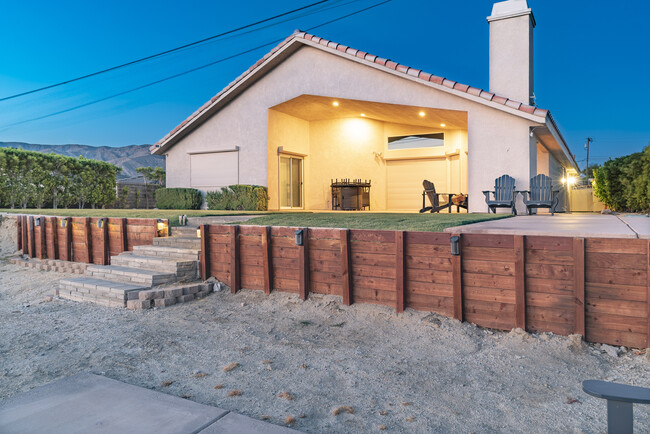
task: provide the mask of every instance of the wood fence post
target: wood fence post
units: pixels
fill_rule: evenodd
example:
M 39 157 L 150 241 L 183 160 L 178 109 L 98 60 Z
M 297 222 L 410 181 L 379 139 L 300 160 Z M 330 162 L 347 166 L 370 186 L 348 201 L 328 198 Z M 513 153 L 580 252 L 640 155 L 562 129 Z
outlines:
M 39 241 L 40 253 L 39 258 L 44 260 L 47 256 L 46 247 L 46 220 L 44 216 L 40 216 L 39 219 L 39 236 L 40 234 Z
M 23 254 L 28 256 L 29 252 L 29 234 L 28 236 L 29 231 L 28 220 L 27 216 L 24 215 L 21 217 L 22 221 L 22 240 Z
M 401 314 L 404 310 L 405 304 L 405 272 L 404 263 L 405 246 L 404 231 L 395 231 L 395 243 L 396 275 L 395 279 L 396 289 L 396 312 Z
M 647 245 L 647 255 L 648 259 L 647 264 L 648 264 L 647 269 L 647 279 L 646 283 L 647 287 L 647 329 L 646 351 L 650 351 L 650 336 L 650 242 Z M 647 353 L 646 356 L 647 358 Z
M 23 249 L 22 240 L 22 216 L 20 215 L 19 214 L 16 218 L 17 237 L 16 240 L 16 250 L 18 251 Z
M 66 261 L 74 261 L 73 255 L 72 244 L 72 221 L 70 217 L 65 218 L 66 222 L 65 230 L 66 236 Z
M 85 229 L 85 243 L 88 263 L 92 264 L 93 262 L 92 241 L 91 232 L 91 220 L 88 216 L 84 219 L 85 223 L 84 227 Z
M 102 229 L 102 240 L 103 252 L 102 265 L 108 265 L 110 260 L 109 243 L 108 218 L 102 218 L 103 222 Z
M 28 243 L 29 257 L 34 259 L 35 255 L 35 244 L 34 221 L 34 217 L 29 215 L 28 220 Z
M 53 257 L 52 259 L 58 260 L 60 255 L 59 251 L 58 240 L 58 234 L 57 217 L 52 217 L 50 218 L 52 229 L 52 239 L 53 251 L 52 253 Z
M 515 327 L 525 330 L 526 328 L 526 303 L 525 280 L 525 238 L 521 235 L 514 235 L 515 275 Z
M 210 246 L 209 239 L 209 225 L 203 224 L 200 227 L 200 243 L 201 247 L 200 262 L 200 267 L 201 277 L 204 281 L 208 279 L 208 275 L 210 270 L 209 261 L 210 261 L 209 256 L 209 250 Z
M 574 330 L 574 334 L 580 334 L 585 340 L 585 267 L 584 248 L 585 242 L 584 238 L 573 238 L 573 245 L 574 273 L 574 299 L 575 307 Z
M 310 289 L 309 257 L 309 228 L 302 228 L 303 234 L 303 246 L 298 246 L 299 256 L 299 295 L 302 300 L 306 300 Z
M 450 255 L 452 268 L 453 303 L 453 312 L 454 318 L 460 321 L 463 321 L 463 305 L 462 282 L 462 234 L 454 234 L 459 237 L 459 246 L 460 250 L 459 255 Z
M 240 275 L 239 234 L 239 226 L 234 224 L 231 228 L 231 236 L 230 243 L 231 247 L 230 268 L 230 279 L 231 293 L 236 293 L 240 288 Z
M 128 246 L 127 225 L 127 219 L 122 217 L 119 221 L 119 225 L 121 244 L 120 249 L 121 247 L 121 252 L 119 253 L 123 252 L 128 251 Z
M 261 235 L 261 241 L 263 261 L 264 275 L 264 294 L 270 294 L 273 286 L 273 270 L 272 265 L 271 226 L 266 226 L 262 228 Z
M 351 259 L 349 241 L 349 229 L 342 229 L 340 232 L 340 246 L 342 278 L 342 294 L 343 304 L 350 306 L 353 302 L 352 293 L 351 270 Z

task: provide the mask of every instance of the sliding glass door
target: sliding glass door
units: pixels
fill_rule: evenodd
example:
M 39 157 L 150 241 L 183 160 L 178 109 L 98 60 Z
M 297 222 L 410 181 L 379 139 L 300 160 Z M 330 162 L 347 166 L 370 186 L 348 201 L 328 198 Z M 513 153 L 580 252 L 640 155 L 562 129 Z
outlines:
M 299 157 L 287 156 L 281 155 L 279 165 L 279 176 L 280 208 L 303 208 L 303 159 Z

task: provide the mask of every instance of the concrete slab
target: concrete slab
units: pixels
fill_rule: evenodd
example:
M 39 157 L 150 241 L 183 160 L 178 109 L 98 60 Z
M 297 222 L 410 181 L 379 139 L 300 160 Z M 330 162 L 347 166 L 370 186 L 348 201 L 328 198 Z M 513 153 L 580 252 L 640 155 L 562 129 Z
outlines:
M 5 434 L 16 433 L 153 433 L 157 434 L 172 433 L 197 433 L 227 414 L 226 410 L 200 404 L 187 400 L 131 385 L 93 374 L 80 374 L 62 379 L 0 402 L 0 432 Z
M 482 222 L 444 229 L 449 233 L 500 234 L 580 237 L 605 238 L 638 238 L 637 234 L 623 221 L 614 215 L 584 214 L 557 214 L 553 215 L 542 215 L 520 216 L 509 218 Z
M 284 427 L 270 424 L 265 422 L 250 418 L 241 414 L 233 413 L 229 413 L 198 433 L 200 434 L 287 434 L 298 433 L 298 431 Z
M 643 214 L 637 215 L 631 214 L 626 215 L 618 215 L 619 219 L 626 223 L 631 229 L 637 233 L 639 238 L 646 239 L 650 239 L 650 216 Z

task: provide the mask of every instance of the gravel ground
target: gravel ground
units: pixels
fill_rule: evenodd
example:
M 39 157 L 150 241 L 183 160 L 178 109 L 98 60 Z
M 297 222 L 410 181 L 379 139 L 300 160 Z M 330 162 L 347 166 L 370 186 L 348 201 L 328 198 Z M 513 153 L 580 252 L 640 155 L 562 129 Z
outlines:
M 304 302 L 287 293 L 275 293 L 268 297 L 258 291 L 220 292 L 198 301 L 166 308 L 136 312 L 62 300 L 44 301 L 63 274 L 37 271 L 9 264 L 6 257 L 13 250 L 11 231 L 4 222 L 0 228 L 0 400 L 75 373 L 90 372 L 196 401 L 283 425 L 288 417 L 295 418 L 294 428 L 307 432 L 375 432 L 384 429 L 395 432 L 604 432 L 606 428 L 606 402 L 583 394 L 580 384 L 583 379 L 606 379 L 650 387 L 650 365 L 646 356 L 627 349 L 617 358 L 603 352 L 600 347 L 549 334 L 530 335 L 520 331 L 503 333 L 412 310 L 396 316 L 391 308 L 368 305 L 343 306 L 337 297 L 315 296 Z M 635 406 L 636 432 L 650 432 L 650 406 Z

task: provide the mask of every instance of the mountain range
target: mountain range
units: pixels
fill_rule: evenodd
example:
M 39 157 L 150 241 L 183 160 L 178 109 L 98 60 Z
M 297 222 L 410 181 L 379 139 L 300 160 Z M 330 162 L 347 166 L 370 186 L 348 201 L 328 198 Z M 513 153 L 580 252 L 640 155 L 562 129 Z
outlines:
M 60 155 L 74 157 L 82 156 L 85 158 L 103 161 L 110 163 L 122 168 L 122 172 L 116 177 L 120 179 L 138 176 L 136 170 L 139 167 L 160 167 L 165 168 L 165 156 L 151 155 L 149 151 L 149 145 L 133 145 L 120 147 L 94 146 L 76 144 L 58 145 L 52 145 L 36 144 L 17 142 L 0 142 L 0 148 L 7 147 L 18 148 L 29 151 L 34 151 L 46 153 L 52 152 Z

